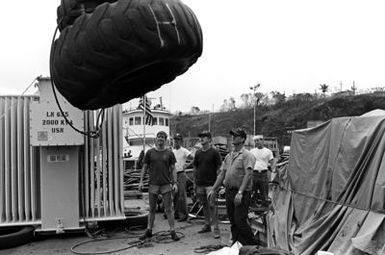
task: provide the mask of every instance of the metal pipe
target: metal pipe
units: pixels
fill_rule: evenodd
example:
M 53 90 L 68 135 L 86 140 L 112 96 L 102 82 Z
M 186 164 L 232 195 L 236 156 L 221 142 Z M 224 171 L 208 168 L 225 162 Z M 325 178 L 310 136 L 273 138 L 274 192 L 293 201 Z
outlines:
M 30 172 L 29 170 L 31 166 L 30 163 L 30 159 L 29 146 L 30 148 L 29 139 L 29 107 L 28 107 L 30 102 L 29 98 L 25 97 L 24 99 L 23 110 L 23 124 L 24 122 L 23 129 L 23 152 L 24 170 L 23 168 L 24 174 L 24 198 L 25 218 L 28 222 L 31 218 L 31 199 L 30 197 L 32 193 L 31 192 L 30 187 L 31 189 L 30 182 Z
M 90 188 L 91 195 L 90 199 L 91 209 L 91 216 L 94 217 L 95 217 L 95 169 L 96 171 L 95 167 L 97 167 L 97 161 L 95 165 L 95 149 L 94 144 L 95 144 L 93 139 L 90 139 L 90 165 L 89 172 L 90 170 L 90 184 L 91 190 Z M 88 115 L 90 119 L 89 120 L 89 127 L 92 131 L 93 129 L 93 125 L 94 121 L 92 112 L 89 112 Z
M 5 100 L 2 98 L 0 98 L 0 206 L 0 223 L 2 223 L 4 218 L 5 218 L 5 209 L 3 205 L 5 204 L 5 171 L 4 162 L 5 162 L 4 158 L 5 146 L 4 134 L 5 130 L 4 125 L 4 115 L 5 117 L 4 108 Z
M 25 219 L 24 193 L 24 163 L 23 158 L 24 160 L 23 149 L 23 125 L 22 104 L 23 102 L 21 97 L 19 97 L 17 101 L 16 116 L 16 124 L 17 128 L 15 129 L 17 141 L 17 184 L 18 194 L 17 192 L 18 198 L 18 216 L 20 221 L 24 221 Z
M 101 139 L 102 137 L 102 163 L 101 161 L 102 167 L 102 190 L 103 212 L 103 216 L 107 216 L 107 169 L 106 171 L 107 165 L 107 153 L 105 148 L 107 148 L 107 127 L 108 117 L 106 122 L 105 120 L 103 124 L 102 134 Z
M 9 107 L 9 100 L 7 97 L 5 100 L 4 113 L 5 137 L 4 136 L 5 144 L 4 154 L 5 174 L 5 221 L 9 222 L 10 221 L 12 220 L 11 215 L 11 190 L 10 163 L 10 134 L 9 136 L 10 130 L 10 126 Z
M 88 217 L 89 215 L 89 207 L 90 209 L 89 202 L 90 200 L 89 193 L 90 179 L 89 181 L 90 161 L 89 152 L 90 142 L 92 142 L 92 140 L 87 136 L 85 136 L 84 157 L 84 170 L 83 168 L 84 174 L 84 182 L 80 185 L 83 185 L 84 189 L 84 195 L 83 199 L 84 203 L 84 211 L 82 212 L 84 217 Z M 89 130 L 89 113 L 87 110 L 84 114 L 84 118 L 85 130 Z
M 107 151 L 108 169 L 107 167 L 108 175 L 108 201 L 109 215 L 113 215 L 115 214 L 114 209 L 114 201 L 113 196 L 114 192 L 113 183 L 113 176 L 114 172 L 113 165 L 113 159 L 112 154 L 113 150 L 113 146 L 112 125 L 114 120 L 113 117 L 112 112 L 113 114 L 112 108 L 109 108 L 107 112 L 108 119 L 107 126 L 107 140 L 108 144 Z

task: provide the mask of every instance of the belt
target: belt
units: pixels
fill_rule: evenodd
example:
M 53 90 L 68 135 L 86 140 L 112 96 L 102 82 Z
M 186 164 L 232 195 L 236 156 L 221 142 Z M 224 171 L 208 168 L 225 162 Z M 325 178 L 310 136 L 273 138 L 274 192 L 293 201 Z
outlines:
M 264 173 L 268 171 L 267 169 L 261 170 L 257 170 L 255 169 L 252 171 L 260 173 Z

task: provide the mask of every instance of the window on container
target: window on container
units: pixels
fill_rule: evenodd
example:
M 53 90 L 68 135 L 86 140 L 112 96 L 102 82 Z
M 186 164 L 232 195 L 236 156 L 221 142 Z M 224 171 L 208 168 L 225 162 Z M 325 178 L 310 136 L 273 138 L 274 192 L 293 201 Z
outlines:
M 143 118 L 139 117 L 135 117 L 135 125 L 141 125 L 141 119 Z
M 133 117 L 129 118 L 129 125 L 132 126 L 134 122 L 133 123 L 133 118 L 131 118 Z
M 153 125 L 158 125 L 158 118 L 154 117 L 153 120 Z
M 165 120 L 165 125 L 168 126 L 169 126 L 169 119 L 167 117 Z
M 159 125 L 164 126 L 164 118 L 159 118 Z

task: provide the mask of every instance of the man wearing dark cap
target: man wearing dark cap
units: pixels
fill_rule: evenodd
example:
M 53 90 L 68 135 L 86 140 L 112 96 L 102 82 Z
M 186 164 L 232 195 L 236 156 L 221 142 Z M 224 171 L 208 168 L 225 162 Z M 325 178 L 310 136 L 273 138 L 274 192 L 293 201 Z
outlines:
M 208 194 L 215 182 L 220 168 L 222 163 L 220 154 L 211 144 L 212 137 L 210 131 L 204 131 L 199 134 L 200 141 L 202 148 L 197 151 L 195 155 L 193 163 L 194 171 L 194 180 L 196 187 L 196 191 L 197 197 L 201 203 L 203 207 L 203 211 L 205 219 L 205 223 L 202 229 L 197 233 L 205 233 L 211 231 L 211 226 L 210 222 L 212 223 L 214 232 L 214 238 L 220 238 L 220 232 L 218 224 L 217 210 L 215 202 L 215 196 L 212 196 L 210 200 L 208 198 Z
M 140 237 L 141 240 L 152 237 L 152 229 L 154 225 L 155 215 L 158 195 L 159 193 L 163 195 L 163 199 L 165 210 L 170 228 L 171 238 L 176 241 L 180 240 L 174 229 L 174 216 L 172 206 L 172 191 L 176 192 L 177 190 L 175 166 L 176 160 L 173 152 L 165 147 L 165 145 L 167 138 L 167 134 L 163 131 L 159 131 L 156 136 L 156 147 L 149 150 L 145 153 L 143 167 L 141 173 L 139 185 L 139 190 L 143 190 L 143 180 L 144 174 L 148 169 L 149 173 L 149 204 L 150 210 L 148 223 L 148 227 L 143 236 Z
M 188 217 L 187 203 L 186 184 L 187 179 L 186 175 L 185 170 L 187 166 L 186 161 L 188 160 L 192 160 L 193 158 L 189 150 L 183 147 L 182 148 L 183 142 L 183 138 L 181 134 L 177 133 L 173 137 L 174 143 L 173 150 L 176 160 L 175 169 L 176 167 L 178 191 L 175 194 L 173 199 L 175 211 L 175 219 L 178 219 L 179 222 L 186 221 Z
M 233 140 L 234 150 L 226 156 L 220 173 L 212 189 L 209 194 L 210 197 L 215 195 L 217 190 L 224 180 L 224 185 L 226 189 L 225 197 L 228 216 L 231 224 L 231 231 L 233 244 L 238 241 L 243 245 L 256 245 L 257 241 L 255 240 L 248 222 L 248 212 L 251 198 L 252 184 L 253 168 L 255 163 L 255 159 L 251 153 L 243 147 L 247 137 L 246 133 L 241 127 L 230 131 Z

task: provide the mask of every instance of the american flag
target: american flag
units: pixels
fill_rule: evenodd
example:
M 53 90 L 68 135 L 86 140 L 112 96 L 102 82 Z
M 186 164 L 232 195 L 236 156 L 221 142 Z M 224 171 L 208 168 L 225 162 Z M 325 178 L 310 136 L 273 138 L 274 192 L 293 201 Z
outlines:
M 145 124 L 148 125 L 153 125 L 153 121 L 154 117 L 151 110 L 151 101 L 145 96 L 144 96 L 139 100 L 139 104 L 138 108 L 143 110 L 145 114 Z

